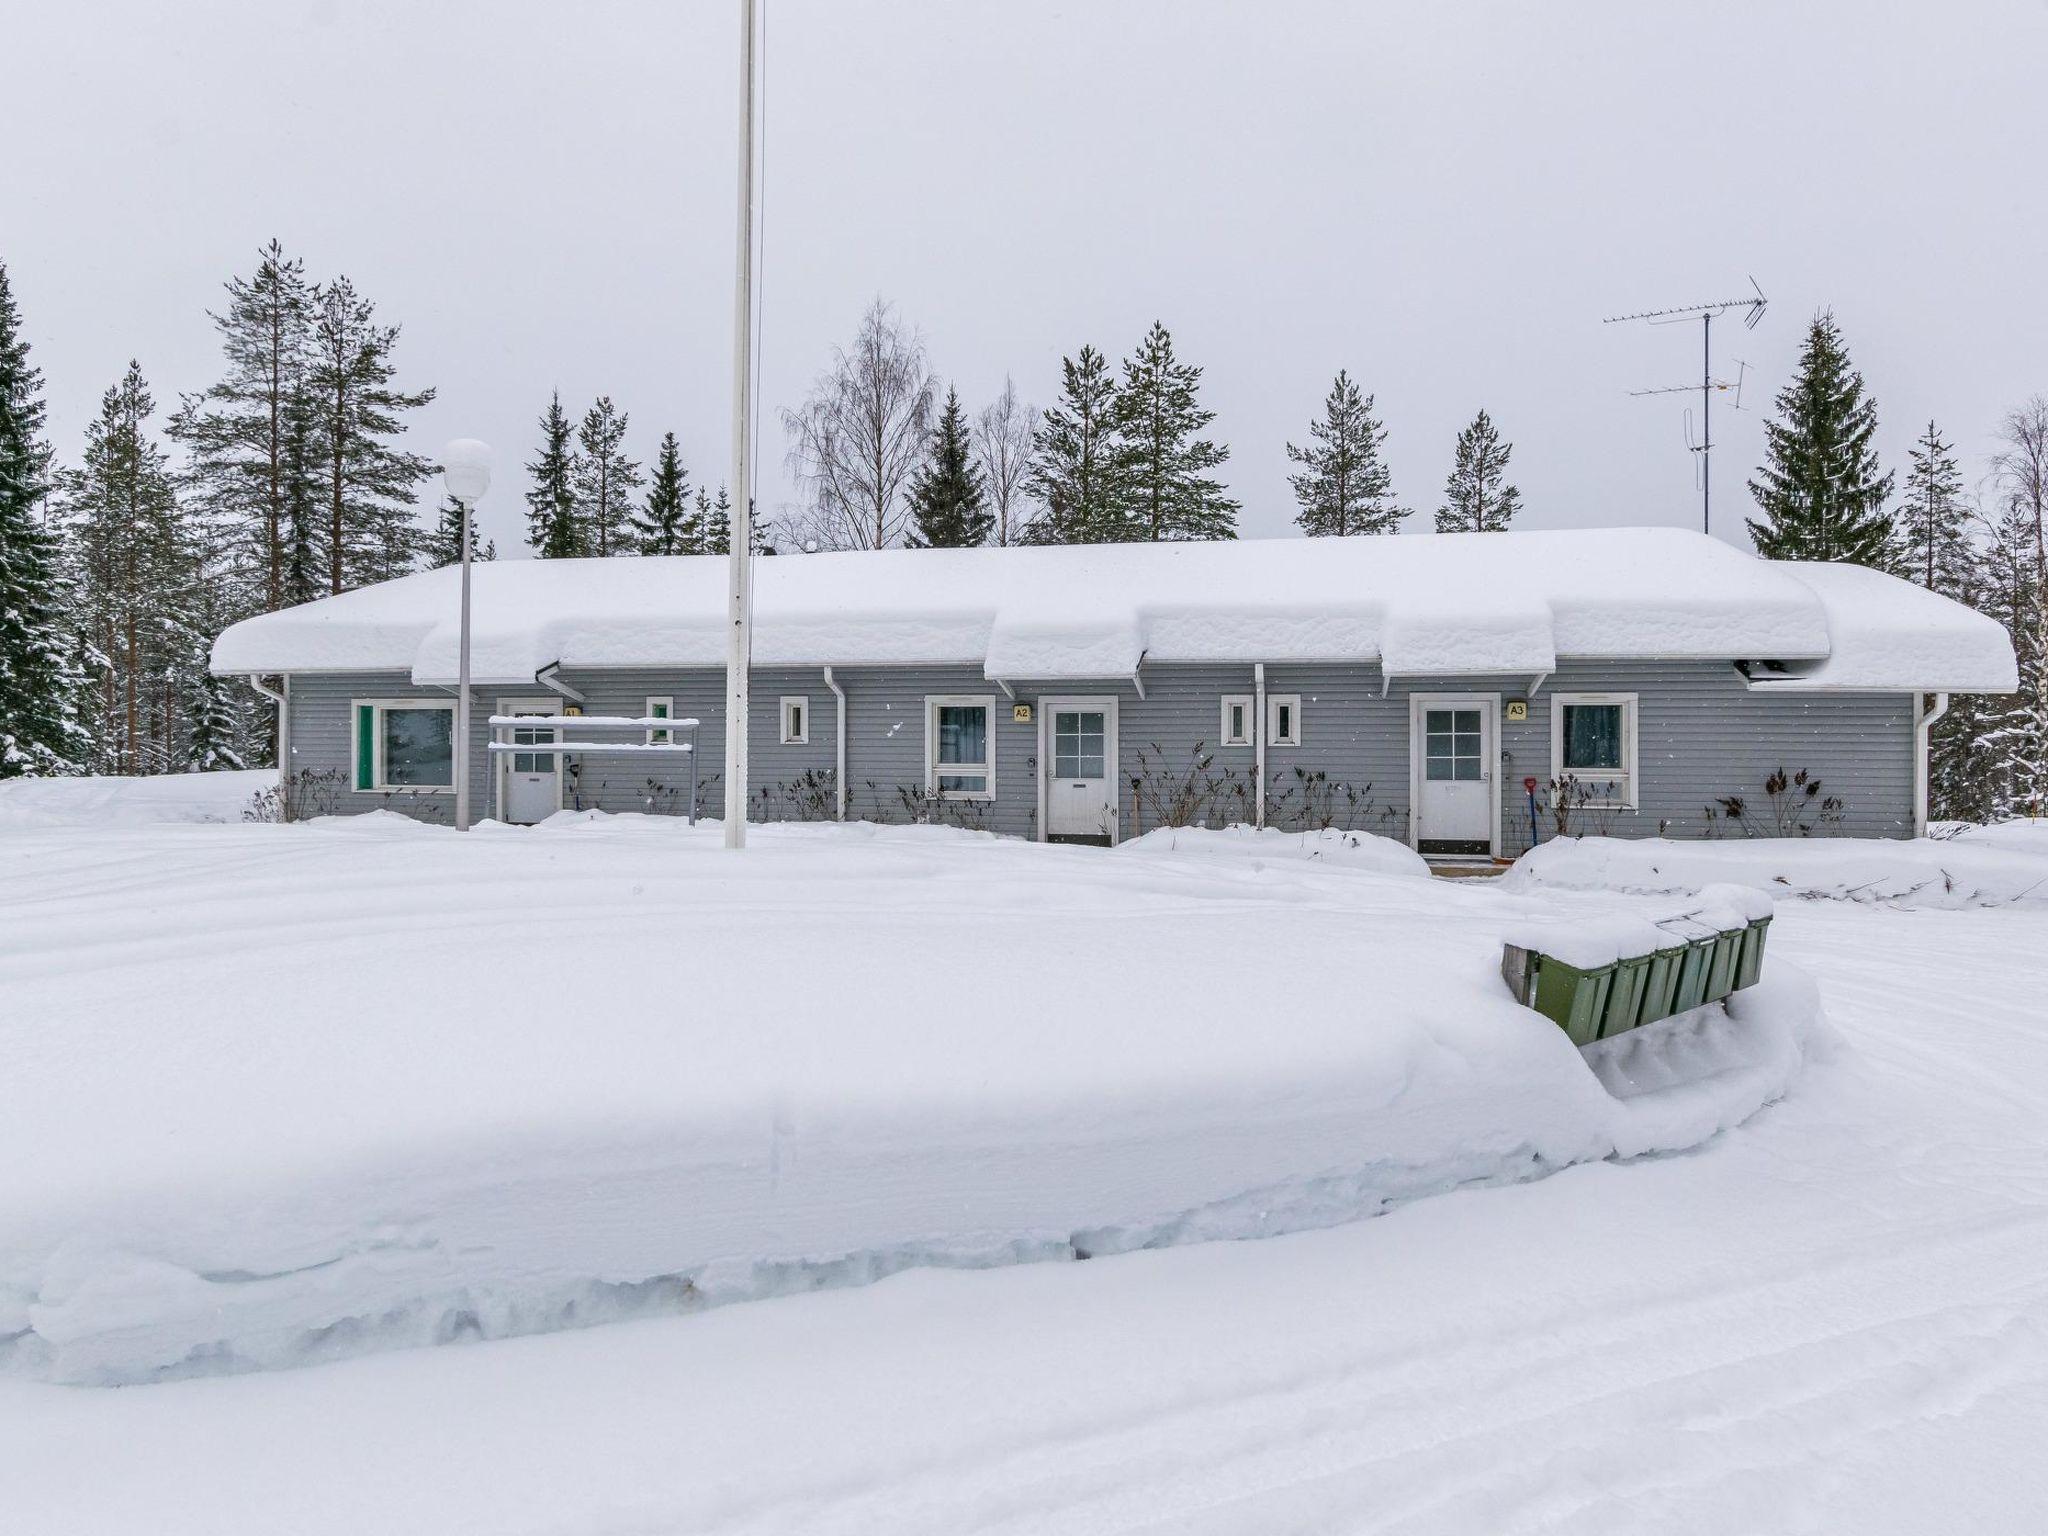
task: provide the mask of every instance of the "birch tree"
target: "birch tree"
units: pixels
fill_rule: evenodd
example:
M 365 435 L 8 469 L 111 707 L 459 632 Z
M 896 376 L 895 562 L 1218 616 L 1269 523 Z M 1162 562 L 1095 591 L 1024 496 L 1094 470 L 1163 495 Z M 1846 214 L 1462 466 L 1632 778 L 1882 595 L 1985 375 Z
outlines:
M 813 540 L 826 549 L 882 549 L 900 544 L 911 514 L 906 492 L 926 448 L 936 387 L 921 336 L 898 319 L 892 307 L 878 297 L 865 312 L 852 347 L 835 350 L 833 363 L 816 381 L 802 407 L 782 413 L 789 444 L 787 463 L 807 502 L 791 519 L 791 536 L 800 547 Z

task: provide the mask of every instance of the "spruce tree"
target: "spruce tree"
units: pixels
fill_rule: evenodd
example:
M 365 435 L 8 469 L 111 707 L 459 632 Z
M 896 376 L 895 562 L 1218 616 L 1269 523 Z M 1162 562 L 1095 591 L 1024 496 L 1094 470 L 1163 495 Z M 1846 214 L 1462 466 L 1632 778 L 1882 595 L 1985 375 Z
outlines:
M 700 489 L 697 498 L 696 537 L 702 540 L 702 549 L 692 549 L 685 552 L 725 555 L 730 552 L 730 521 L 732 505 L 727 489 L 721 484 L 713 501 Z M 767 542 L 765 529 L 757 516 L 750 525 L 753 554 L 764 555 L 776 553 Z
M 1521 508 L 1520 490 L 1505 479 L 1513 445 L 1502 442 L 1488 414 L 1482 409 L 1470 425 L 1460 432 L 1455 449 L 1453 469 L 1447 477 L 1444 502 L 1436 512 L 1436 532 L 1504 532 Z
M 320 473 L 329 591 L 333 593 L 401 575 L 413 568 L 424 546 L 424 532 L 417 520 L 418 486 L 436 472 L 428 459 L 398 449 L 393 441 L 406 430 L 403 413 L 431 403 L 435 390 L 402 391 L 394 383 L 398 326 L 377 324 L 374 304 L 358 295 L 345 275 L 315 290 L 308 388 Z
M 84 681 L 66 630 L 66 610 L 72 597 L 63 569 L 59 542 L 44 520 L 44 503 L 51 489 L 49 449 L 42 436 L 46 412 L 39 369 L 31 365 L 6 266 L 0 263 L 0 778 L 76 773 L 84 770 L 93 745 L 80 715 Z
M 631 553 L 630 541 L 623 535 L 634 494 L 644 482 L 640 464 L 623 453 L 623 441 L 630 417 L 616 410 L 609 396 L 602 396 L 585 412 L 579 431 L 579 452 L 574 479 L 578 515 L 590 553 L 600 557 Z
M 285 418 L 283 456 L 286 496 L 283 521 L 284 562 L 282 604 L 295 605 L 317 600 L 330 588 L 324 559 L 323 516 L 319 478 L 320 460 L 312 399 L 302 393 L 290 403 Z
M 1976 557 L 1969 530 L 1972 513 L 1962 494 L 1962 479 L 1951 445 L 1944 440 L 1932 420 L 1910 452 L 1910 464 L 1893 520 L 1899 538 L 1898 563 L 1906 578 L 1949 597 L 1959 597 L 1971 583 Z
M 1984 757 L 1996 816 L 2039 816 L 2048 811 L 2048 707 L 2042 700 L 2048 689 L 2048 661 L 2040 640 L 2048 595 L 2038 577 L 2033 520 L 2023 502 L 2008 497 L 1991 527 L 1991 539 L 1984 555 L 1984 598 L 1981 609 L 2000 622 L 2011 637 L 2018 662 L 2019 684 L 2016 693 L 1981 701 L 1985 725 L 1975 744 Z
M 926 460 L 912 477 L 909 494 L 913 520 L 905 542 L 912 548 L 973 548 L 987 542 L 995 520 L 986 506 L 982 472 L 974 458 L 969 426 L 955 390 L 951 389 L 930 438 Z
M 575 492 L 577 470 L 572 425 L 563 410 L 557 390 L 540 422 L 544 442 L 539 456 L 525 466 L 534 481 L 526 496 L 529 507 L 529 544 L 538 558 L 575 558 L 588 552 L 578 517 Z
M 231 613 L 274 609 L 310 596 L 293 592 L 293 508 L 305 506 L 315 492 L 302 481 L 316 470 L 302 443 L 294 447 L 292 432 L 310 428 L 310 402 L 305 398 L 311 359 L 312 294 L 300 259 L 289 258 L 274 238 L 260 253 L 254 274 L 229 279 L 225 310 L 210 316 L 221 342 L 226 367 L 223 376 L 200 395 L 184 397 L 169 432 L 188 451 L 188 504 L 254 576 L 248 592 L 227 606 Z
M 1029 542 L 1048 544 L 1111 542 L 1127 536 L 1128 462 L 1115 427 L 1115 383 L 1100 352 L 1084 344 L 1076 358 L 1063 360 L 1060 401 L 1045 411 L 1033 438 L 1033 456 L 1029 477 L 1030 491 L 1047 509 L 1028 531 Z
M 1796 374 L 1776 398 L 1779 419 L 1766 424 L 1766 461 L 1748 487 L 1764 516 L 1746 523 L 1759 553 L 1767 558 L 1808 561 L 1845 561 L 1888 570 L 1894 561 L 1893 532 L 1885 506 L 1891 491 L 1893 475 L 1879 472 L 1874 446 L 1877 422 L 1875 401 L 1866 395 L 1862 376 L 1853 367 L 1832 313 L 1824 311 L 1812 322 Z
M 162 772 L 183 762 L 183 749 L 170 708 L 193 655 L 187 626 L 180 622 L 181 611 L 203 574 L 165 456 L 147 430 L 155 405 L 137 363 L 132 362 L 122 380 L 105 393 L 98 416 L 88 427 L 82 466 L 65 477 L 63 511 L 69 527 L 75 570 L 75 618 L 95 658 L 98 767 L 114 773 Z
M 1116 400 L 1115 423 L 1127 466 L 1126 537 L 1141 541 L 1235 539 L 1238 502 L 1226 496 L 1223 485 L 1206 473 L 1226 463 L 1229 450 L 1196 435 L 1214 420 L 1215 413 L 1200 406 L 1197 395 L 1202 369 L 1176 360 L 1170 333 L 1156 320 L 1132 358 L 1126 360 Z
M 1394 504 L 1389 470 L 1380 453 L 1387 431 L 1373 415 L 1373 397 L 1363 396 L 1346 371 L 1340 370 L 1325 401 L 1323 417 L 1309 426 L 1314 443 L 1306 449 L 1287 443 L 1287 457 L 1305 468 L 1289 477 L 1299 508 L 1296 521 L 1308 536 L 1340 536 L 1397 533 L 1409 510 Z
M 444 496 L 440 504 L 435 525 L 427 540 L 426 563 L 429 568 L 438 568 L 457 563 L 461 560 L 461 536 L 462 512 L 460 504 L 451 497 Z M 469 529 L 470 556 L 473 562 L 496 560 L 495 541 L 481 541 L 475 514 L 472 508 Z
M 690 487 L 674 432 L 664 433 L 644 506 L 628 515 L 628 531 L 636 553 L 663 556 L 704 552 L 692 545 Z

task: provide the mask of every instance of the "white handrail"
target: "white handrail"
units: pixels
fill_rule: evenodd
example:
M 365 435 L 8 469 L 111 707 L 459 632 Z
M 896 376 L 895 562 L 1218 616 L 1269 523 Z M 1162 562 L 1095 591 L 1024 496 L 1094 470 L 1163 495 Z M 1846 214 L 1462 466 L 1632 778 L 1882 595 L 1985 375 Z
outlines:
M 634 755 L 692 753 L 695 745 L 688 743 L 666 744 L 610 743 L 550 743 L 528 744 L 495 741 L 486 745 L 489 752 L 541 755 Z
M 547 716 L 520 715 L 516 716 L 492 716 L 487 723 L 492 727 L 568 728 L 581 727 L 617 729 L 691 729 L 699 726 L 699 720 L 692 718 L 649 717 L 571 716 Z

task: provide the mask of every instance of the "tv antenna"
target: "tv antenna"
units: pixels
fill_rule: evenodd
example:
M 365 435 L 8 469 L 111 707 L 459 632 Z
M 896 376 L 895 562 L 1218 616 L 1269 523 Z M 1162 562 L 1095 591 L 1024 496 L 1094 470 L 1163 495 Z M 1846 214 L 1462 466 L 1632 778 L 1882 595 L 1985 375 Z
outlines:
M 1740 409 L 1741 385 L 1748 364 L 1739 362 L 1738 378 L 1731 382 L 1714 377 L 1711 359 L 1711 324 L 1719 316 L 1741 311 L 1745 329 L 1753 329 L 1762 318 L 1768 301 L 1752 276 L 1752 297 L 1698 304 L 1606 317 L 1603 325 L 1639 321 L 1659 325 L 1685 323 L 1697 319 L 1702 325 L 1702 373 L 1700 383 L 1631 391 L 1632 398 L 1685 393 L 1698 389 L 1701 396 L 1701 439 L 1692 443 L 1689 422 L 1687 434 L 1689 451 L 1698 455 L 1703 531 L 1711 534 L 1711 397 L 1716 391 L 1735 391 L 1735 408 Z

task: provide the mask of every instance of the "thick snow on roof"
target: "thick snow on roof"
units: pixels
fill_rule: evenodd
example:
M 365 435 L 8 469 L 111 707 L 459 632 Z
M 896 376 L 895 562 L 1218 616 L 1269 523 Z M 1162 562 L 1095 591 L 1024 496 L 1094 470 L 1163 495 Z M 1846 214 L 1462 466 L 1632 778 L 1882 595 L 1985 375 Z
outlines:
M 1498 534 L 824 554 L 763 559 L 756 564 L 754 654 L 757 665 L 971 663 L 1004 680 L 1127 677 L 1141 662 L 1372 660 L 1403 676 L 1548 672 L 1560 657 L 1756 658 L 1829 663 L 1833 631 L 1857 638 L 1859 686 L 1934 687 L 1919 671 L 2009 673 L 2011 656 L 1992 657 L 1967 611 L 1882 576 L 1868 579 L 1916 608 L 1920 643 L 1864 643 L 1879 626 L 1867 590 L 1831 580 L 1831 569 L 1775 565 L 1698 534 L 1672 529 L 1609 529 Z M 564 561 L 499 561 L 474 568 L 472 677 L 481 682 L 530 681 L 540 668 L 718 666 L 725 659 L 725 563 L 721 556 Z M 450 683 L 457 673 L 457 572 L 449 567 L 245 621 L 223 633 L 213 652 L 216 673 L 408 669 L 418 683 Z
M 2018 688 L 2017 662 L 2007 631 L 1994 620 L 1914 584 L 1854 564 L 1786 563 L 1781 566 L 1821 597 L 1829 624 L 1829 655 L 1817 663 L 1790 665 L 1781 676 L 1759 673 L 1751 680 L 1756 688 L 1838 690 L 1893 686 L 1902 678 L 1924 691 L 2007 693 Z

